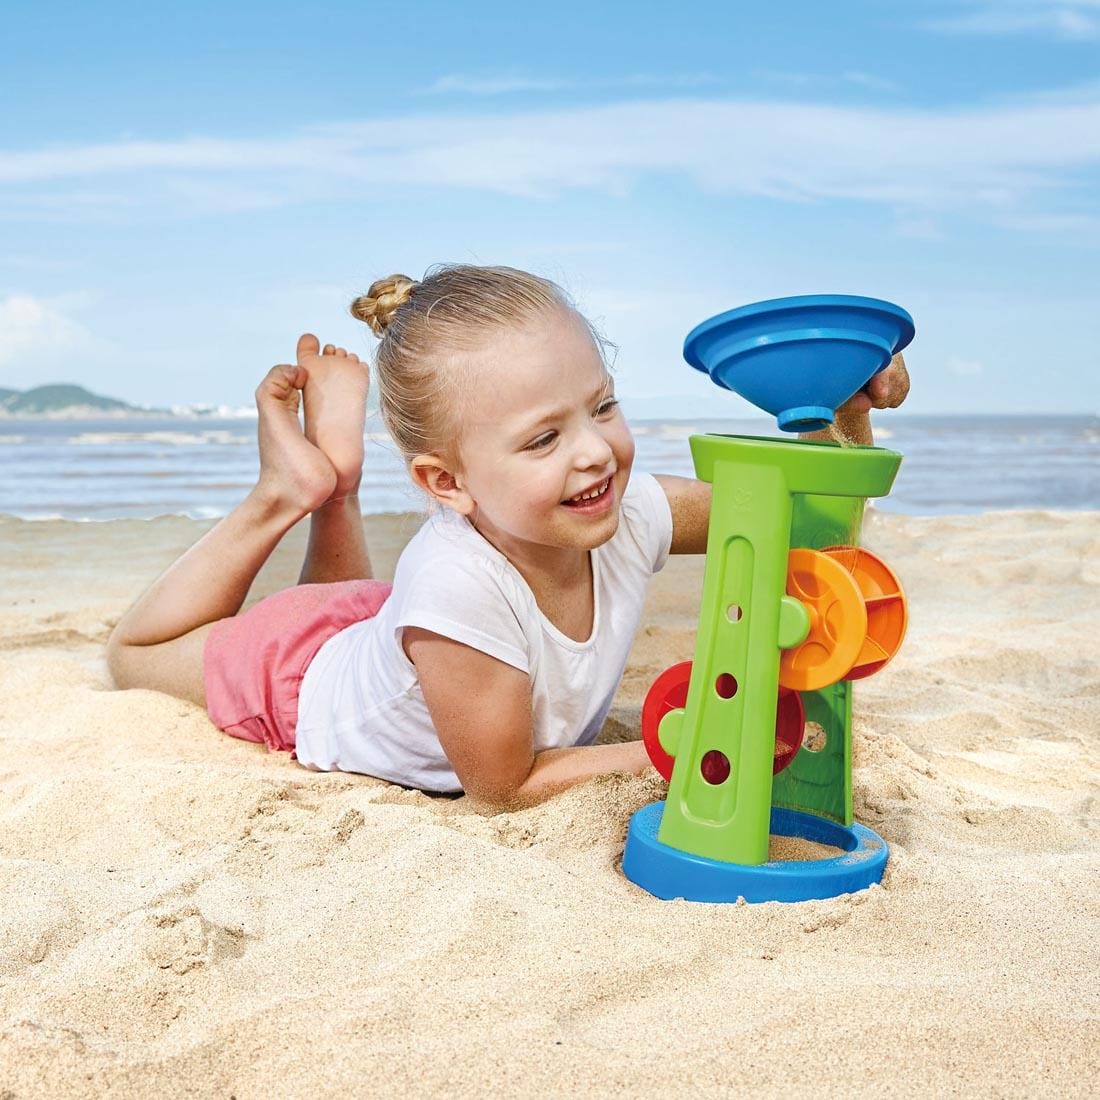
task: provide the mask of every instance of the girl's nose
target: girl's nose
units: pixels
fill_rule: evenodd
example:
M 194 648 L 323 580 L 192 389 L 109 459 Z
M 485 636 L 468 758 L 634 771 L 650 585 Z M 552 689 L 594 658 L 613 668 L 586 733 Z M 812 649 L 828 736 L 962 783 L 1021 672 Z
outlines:
M 579 468 L 606 467 L 613 457 L 613 452 L 608 442 L 600 432 L 593 427 L 586 431 L 579 445 L 577 456 L 577 463 Z

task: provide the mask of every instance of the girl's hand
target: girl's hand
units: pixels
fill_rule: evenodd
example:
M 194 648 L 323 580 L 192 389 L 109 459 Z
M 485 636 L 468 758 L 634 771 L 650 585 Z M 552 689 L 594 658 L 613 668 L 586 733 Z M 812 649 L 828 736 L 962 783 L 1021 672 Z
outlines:
M 896 408 L 902 404 L 909 392 L 910 379 L 903 357 L 900 353 L 895 355 L 888 366 L 868 382 L 866 386 L 854 395 L 837 410 L 838 419 L 868 414 L 871 409 Z

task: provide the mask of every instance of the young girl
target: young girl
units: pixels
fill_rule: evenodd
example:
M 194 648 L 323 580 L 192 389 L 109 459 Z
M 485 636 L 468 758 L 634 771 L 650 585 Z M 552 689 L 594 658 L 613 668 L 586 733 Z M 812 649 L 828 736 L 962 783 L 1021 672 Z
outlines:
M 121 619 L 108 642 L 107 659 L 116 686 L 157 689 L 205 706 L 218 728 L 275 749 L 293 750 L 307 768 L 360 772 L 428 791 L 459 792 L 501 808 L 533 804 L 595 775 L 619 771 L 641 774 L 650 764 L 641 741 L 593 746 L 624 669 L 650 578 L 672 553 L 705 552 L 711 486 L 693 479 L 633 473 L 634 442 L 616 401 L 599 334 L 555 283 L 512 268 L 457 265 L 437 267 L 419 283 L 400 275 L 378 281 L 350 307 L 381 338 L 375 365 L 381 413 L 415 480 L 434 507 L 401 555 L 392 585 L 372 579 L 359 505 L 368 369 L 355 355 L 303 335 L 295 364 L 274 366 L 256 391 L 261 475 L 247 498 L 158 578 Z M 238 615 L 253 579 L 285 532 L 308 514 L 309 544 L 299 583 Z M 897 406 L 909 384 L 900 358 L 838 412 L 838 427 L 856 442 L 870 442 L 868 408 Z

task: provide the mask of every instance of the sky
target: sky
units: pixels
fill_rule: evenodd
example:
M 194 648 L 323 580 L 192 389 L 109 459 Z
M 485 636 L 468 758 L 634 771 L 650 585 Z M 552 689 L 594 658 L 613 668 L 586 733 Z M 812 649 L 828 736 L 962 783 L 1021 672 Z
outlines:
M 684 364 L 681 345 L 689 329 L 716 313 L 762 299 L 808 293 L 861 293 L 898 303 L 914 316 L 918 334 L 906 356 L 913 382 L 908 413 L 1100 413 L 1100 0 L 711 3 L 402 3 L 39 3 L 5 0 L 0 75 L 0 386 L 18 389 L 64 381 L 140 404 L 246 404 L 269 366 L 289 360 L 302 330 L 369 356 L 375 340 L 346 308 L 374 279 L 399 272 L 419 277 L 436 262 L 511 264 L 557 280 L 618 347 L 616 372 L 627 413 L 743 416 L 752 409 Z

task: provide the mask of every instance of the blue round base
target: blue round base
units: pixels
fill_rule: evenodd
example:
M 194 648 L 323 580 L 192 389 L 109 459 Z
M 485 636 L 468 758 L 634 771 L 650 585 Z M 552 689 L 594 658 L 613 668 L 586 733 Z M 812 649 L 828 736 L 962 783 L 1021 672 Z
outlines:
M 889 856 L 886 842 L 871 830 L 857 823 L 848 828 L 809 814 L 774 807 L 771 814 L 771 834 L 796 837 L 844 849 L 846 855 L 824 860 L 771 862 L 756 866 L 739 865 L 690 854 L 662 844 L 657 838 L 665 802 L 659 801 L 642 808 L 631 817 L 623 859 L 623 872 L 630 880 L 658 898 L 708 902 L 758 902 L 773 901 L 792 902 L 828 898 L 864 889 L 881 880 Z

